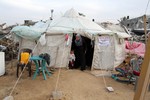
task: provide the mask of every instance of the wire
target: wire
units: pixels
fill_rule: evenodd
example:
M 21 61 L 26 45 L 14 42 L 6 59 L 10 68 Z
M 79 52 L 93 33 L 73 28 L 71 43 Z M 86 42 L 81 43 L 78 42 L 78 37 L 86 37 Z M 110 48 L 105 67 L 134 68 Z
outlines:
M 149 4 L 150 0 L 148 0 L 148 1 L 145 11 L 145 15 L 147 12 L 147 11 Z

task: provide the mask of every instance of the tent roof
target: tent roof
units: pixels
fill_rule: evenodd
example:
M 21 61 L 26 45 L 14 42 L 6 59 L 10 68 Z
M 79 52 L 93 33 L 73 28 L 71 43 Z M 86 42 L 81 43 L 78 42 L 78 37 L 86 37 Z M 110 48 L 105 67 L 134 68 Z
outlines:
M 79 13 L 72 8 L 70 10 L 66 11 L 64 15 L 62 16 L 65 17 L 71 18 L 75 18 L 79 17 Z
M 109 30 L 107 30 L 103 28 L 96 23 L 90 20 L 85 17 L 79 15 L 79 13 L 72 8 L 73 9 L 68 10 L 63 16 L 57 19 L 51 20 L 53 21 L 49 20 L 45 23 L 43 22 L 39 22 L 35 24 L 36 25 L 30 27 L 24 26 L 18 26 L 13 29 L 12 28 L 12 32 L 16 33 L 16 35 L 20 36 L 20 37 L 32 39 L 38 39 L 36 38 L 41 36 L 40 35 L 44 32 L 46 32 L 48 34 L 58 34 L 62 33 L 67 34 L 74 33 L 78 33 L 89 38 L 93 38 L 91 37 L 95 34 L 113 34 L 113 32 Z
M 51 24 L 47 32 L 50 33 L 53 31 L 53 33 L 55 29 L 57 33 L 58 32 L 57 30 L 61 31 L 60 30 L 62 31 L 60 32 L 64 32 L 63 33 L 68 31 L 68 33 L 72 32 L 73 33 L 80 33 L 81 35 L 88 34 L 109 34 L 111 31 L 105 29 L 100 26 L 94 22 L 90 20 L 85 17 L 79 15 L 77 11 L 76 12 L 73 8 L 67 11 L 66 12 L 62 17 L 58 19 L 54 19 L 51 23 Z
M 119 38 L 128 38 L 132 36 L 128 34 L 127 34 L 124 29 L 125 28 L 123 28 L 118 24 L 109 23 L 105 22 L 106 23 L 101 23 L 101 25 L 107 29 L 111 30 L 112 32 L 117 34 Z

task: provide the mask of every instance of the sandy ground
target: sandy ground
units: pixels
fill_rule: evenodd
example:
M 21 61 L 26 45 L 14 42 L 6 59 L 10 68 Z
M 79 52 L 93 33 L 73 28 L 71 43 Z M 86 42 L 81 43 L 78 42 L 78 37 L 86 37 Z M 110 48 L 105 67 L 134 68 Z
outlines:
M 58 90 L 63 92 L 63 96 L 62 100 L 132 100 L 134 96 L 134 90 L 133 92 L 134 87 L 133 85 L 129 85 L 117 82 L 109 77 L 106 77 L 106 81 L 108 86 L 112 86 L 113 87 L 115 91 L 113 92 L 108 92 L 105 88 L 104 83 L 102 77 L 97 77 L 91 74 L 90 75 L 90 71 L 85 71 L 83 72 L 79 70 L 72 70 L 62 69 L 61 71 L 59 84 L 58 86 Z M 28 74 L 26 70 L 25 71 L 13 93 L 12 96 L 14 96 L 15 100 L 52 100 L 50 99 L 52 92 L 53 90 L 54 92 L 58 71 L 57 69 L 49 78 L 47 75 L 47 80 L 43 80 L 43 76 L 41 75 L 37 76 L 35 80 L 32 80 L 32 78 L 28 77 Z M 15 66 L 11 68 L 7 66 L 7 70 L 8 74 L 0 77 L 0 100 L 1 100 L 10 93 L 11 90 L 16 80 L 17 80 L 16 75 L 16 68 Z M 149 100 L 150 96 L 148 98 L 148 95 L 146 100 Z

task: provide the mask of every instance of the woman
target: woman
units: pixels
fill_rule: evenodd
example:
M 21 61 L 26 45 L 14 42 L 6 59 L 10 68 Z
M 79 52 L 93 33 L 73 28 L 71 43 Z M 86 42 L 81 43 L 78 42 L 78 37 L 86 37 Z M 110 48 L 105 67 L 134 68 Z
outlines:
M 85 70 L 86 69 L 85 66 L 86 66 L 85 59 L 86 45 L 84 39 L 79 35 L 81 34 L 77 34 L 75 37 L 75 40 L 73 40 L 73 48 L 75 55 L 76 59 L 75 62 L 75 66 L 76 68 L 80 67 L 81 71 Z

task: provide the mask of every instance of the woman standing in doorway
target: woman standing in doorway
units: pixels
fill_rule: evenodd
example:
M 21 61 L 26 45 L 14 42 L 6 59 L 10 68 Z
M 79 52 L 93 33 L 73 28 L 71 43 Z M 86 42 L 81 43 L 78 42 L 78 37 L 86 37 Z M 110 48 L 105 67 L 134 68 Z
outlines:
M 86 54 L 86 44 L 83 37 L 82 38 L 80 34 L 78 34 L 75 36 L 75 40 L 73 40 L 73 48 L 75 55 L 76 59 L 75 62 L 75 66 L 76 68 L 80 67 L 81 72 L 82 71 L 86 69 L 85 52 Z

